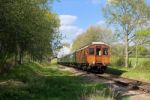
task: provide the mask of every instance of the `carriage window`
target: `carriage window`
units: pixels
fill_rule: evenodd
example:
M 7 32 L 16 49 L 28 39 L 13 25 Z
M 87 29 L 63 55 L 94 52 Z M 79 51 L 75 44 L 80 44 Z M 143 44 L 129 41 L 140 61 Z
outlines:
M 108 55 L 108 48 L 104 48 L 103 53 L 103 55 Z
M 96 48 L 96 55 L 101 56 L 101 48 Z
M 94 55 L 94 48 L 89 48 L 89 53 L 90 55 Z

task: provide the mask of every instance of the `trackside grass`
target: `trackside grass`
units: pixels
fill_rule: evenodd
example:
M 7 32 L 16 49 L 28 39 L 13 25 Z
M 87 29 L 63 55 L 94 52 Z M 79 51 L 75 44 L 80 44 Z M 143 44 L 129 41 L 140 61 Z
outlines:
M 129 59 L 130 61 L 132 66 L 131 68 L 127 68 L 119 66 L 109 66 L 109 67 L 106 72 L 108 73 L 117 75 L 128 78 L 139 80 L 147 82 L 150 82 L 150 58 L 138 58 L 138 64 L 135 68 L 133 67 L 135 64 L 136 59 L 135 58 L 131 58 Z
M 106 86 L 102 84 L 98 83 L 91 82 L 86 80 L 84 80 L 79 76 L 75 76 L 71 73 L 66 71 L 60 71 L 57 64 L 55 64 L 44 66 L 37 63 L 27 63 L 29 64 L 25 64 L 17 66 L 8 73 L 0 76 L 0 100 L 86 100 L 90 98 L 90 100 L 113 100 L 110 91 L 103 91 L 106 90 Z M 95 95 L 96 93 L 96 96 L 92 96 Z
M 130 68 L 125 68 L 121 67 L 121 68 L 114 66 L 109 66 L 109 67 L 106 72 L 107 73 L 117 75 L 124 77 L 133 79 L 138 80 L 145 81 L 146 82 L 150 82 L 150 70 L 146 70 L 135 68 L 136 69 Z

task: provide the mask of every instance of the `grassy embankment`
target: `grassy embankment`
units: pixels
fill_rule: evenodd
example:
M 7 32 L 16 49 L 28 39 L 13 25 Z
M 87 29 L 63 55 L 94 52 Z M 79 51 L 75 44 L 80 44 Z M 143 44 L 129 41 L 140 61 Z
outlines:
M 139 80 L 143 81 L 150 82 L 150 58 L 140 58 L 138 59 L 138 63 L 137 67 L 133 68 L 134 67 L 130 68 L 121 67 L 119 66 L 120 67 L 114 66 L 110 66 L 107 71 L 107 73 L 110 73 L 122 76 L 123 77 L 125 77 Z M 135 60 L 136 62 L 135 58 L 130 58 L 131 64 L 133 67 L 135 64 Z
M 111 96 L 107 94 L 109 94 L 108 90 L 105 85 L 92 82 L 85 80 L 84 80 L 79 76 L 75 76 L 71 73 L 66 71 L 60 71 L 57 64 L 53 64 L 48 66 L 44 65 L 44 66 L 37 63 L 27 63 L 29 64 L 25 64 L 17 66 L 13 69 L 7 74 L 1 75 L 0 80 L 0 100 L 86 100 L 87 98 L 91 98 L 91 100 L 112 100 Z

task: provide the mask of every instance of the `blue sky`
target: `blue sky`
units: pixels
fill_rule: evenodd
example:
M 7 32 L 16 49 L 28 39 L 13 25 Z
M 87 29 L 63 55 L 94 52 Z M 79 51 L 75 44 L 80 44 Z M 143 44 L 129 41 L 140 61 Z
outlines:
M 76 37 L 78 35 L 82 33 L 89 27 L 92 25 L 99 24 L 103 23 L 104 19 L 103 16 L 102 11 L 101 11 L 105 4 L 106 4 L 106 0 L 60 0 L 60 2 L 56 1 L 54 3 L 53 7 L 53 11 L 59 14 L 61 22 L 60 32 L 62 33 L 65 38 L 64 37 L 63 42 L 65 42 L 72 43 L 72 42 Z
M 75 23 L 75 25 L 76 25 L 82 28 L 88 28 L 86 27 L 92 24 L 94 24 L 100 20 L 104 19 L 103 18 L 101 10 L 101 8 L 105 5 L 106 1 L 107 0 L 62 0 L 59 2 L 55 2 L 53 8 L 54 12 L 56 12 L 60 15 L 71 15 L 76 16 L 78 17 Z
M 106 25 L 105 22 L 105 17 L 104 19 L 102 9 L 106 4 L 107 0 L 59 0 L 59 2 L 56 0 L 53 5 L 53 12 L 57 13 L 59 16 L 61 22 L 60 31 L 63 34 L 64 38 L 63 37 L 62 42 L 66 42 L 72 44 L 73 41 L 77 36 L 85 31 L 86 31 L 86 29 L 92 25 L 102 25 L 102 26 Z M 62 52 L 69 52 L 69 49 L 66 49 Z M 146 2 L 150 4 L 150 0 L 146 0 Z
M 75 37 L 79 34 L 86 30 L 89 26 L 97 24 L 99 24 L 103 25 L 105 20 L 103 16 L 102 9 L 105 5 L 107 1 L 108 0 L 56 0 L 54 3 L 53 7 L 53 11 L 60 15 L 61 16 L 60 18 L 62 22 L 62 26 L 60 32 L 66 36 L 66 42 L 72 42 Z M 150 4 L 150 0 L 146 0 L 146 2 Z M 72 34 L 75 35 L 73 38 Z M 71 31 L 72 29 L 72 33 Z

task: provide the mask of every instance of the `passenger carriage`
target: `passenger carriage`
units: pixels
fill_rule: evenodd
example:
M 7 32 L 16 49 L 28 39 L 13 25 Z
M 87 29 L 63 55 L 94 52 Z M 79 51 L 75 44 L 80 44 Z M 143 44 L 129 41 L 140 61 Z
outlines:
M 108 44 L 101 42 L 93 42 L 89 44 L 84 46 L 81 48 L 75 51 L 75 52 L 68 55 L 64 57 L 60 58 L 61 63 L 59 61 L 58 63 L 66 65 L 74 66 L 84 70 L 90 70 L 102 73 L 106 70 L 107 66 L 110 62 L 110 46 Z

